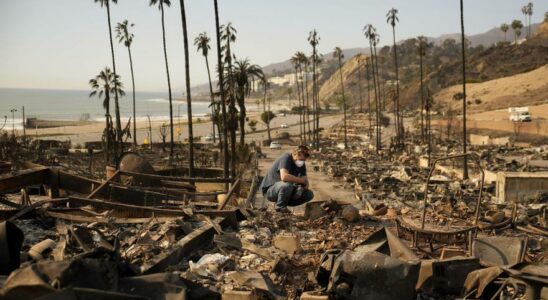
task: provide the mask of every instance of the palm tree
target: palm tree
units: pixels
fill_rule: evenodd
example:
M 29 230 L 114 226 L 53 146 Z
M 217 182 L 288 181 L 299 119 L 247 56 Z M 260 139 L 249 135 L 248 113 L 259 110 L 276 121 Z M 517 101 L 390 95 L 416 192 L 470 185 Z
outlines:
M 184 0 L 180 0 L 181 12 L 183 35 L 183 39 L 185 58 L 185 79 L 187 102 L 187 109 L 188 129 L 189 151 L 189 177 L 193 177 L 194 171 L 194 163 L 193 134 L 192 111 L 191 89 L 190 80 L 189 46 L 187 29 L 186 14 L 185 9 Z
M 358 75 L 358 88 L 359 98 L 360 104 L 359 113 L 363 113 L 363 102 L 362 85 L 363 87 L 362 78 L 362 74 L 363 58 L 362 54 L 358 54 L 357 56 L 358 66 L 358 71 L 357 69 Z
M 131 45 L 133 41 L 134 35 L 128 30 L 135 25 L 133 23 L 129 23 L 127 19 L 122 22 L 117 24 L 116 29 L 116 38 L 118 39 L 119 43 L 123 43 L 126 48 L 127 46 L 130 65 L 131 76 L 132 80 L 133 112 L 133 143 L 136 147 L 137 143 L 136 122 L 136 108 L 135 85 L 134 75 L 131 51 Z
M 163 46 L 165 62 L 167 79 L 168 89 L 169 109 L 170 117 L 170 157 L 172 158 L 174 154 L 174 137 L 173 114 L 172 97 L 171 86 L 169 68 L 167 54 L 167 50 L 165 33 L 164 10 L 164 5 L 169 7 L 171 4 L 170 0 L 150 0 L 149 6 L 157 5 L 161 13 L 162 36 L 163 40 Z
M 233 75 L 234 76 L 235 92 L 235 97 L 238 103 L 239 108 L 240 144 L 243 145 L 245 144 L 245 126 L 246 116 L 245 97 L 250 94 L 251 90 L 251 81 L 255 78 L 262 79 L 264 75 L 261 67 L 255 64 L 251 64 L 247 58 L 245 59 L 237 60 L 235 63 Z
M 112 34 L 110 14 L 110 2 L 117 4 L 117 0 L 94 0 L 95 3 L 100 3 L 101 7 L 105 6 L 107 10 L 107 19 L 108 23 L 110 44 L 112 61 L 113 69 L 113 73 L 116 77 L 116 68 L 114 50 Z M 120 152 L 116 151 L 116 155 L 120 155 L 123 150 L 122 132 L 121 125 L 120 115 L 118 94 L 117 93 L 118 89 L 114 89 L 115 103 L 116 132 L 116 140 L 118 141 L 119 145 Z
M 317 147 L 318 149 L 320 145 L 319 132 L 320 125 L 319 127 L 320 115 L 320 101 L 319 94 L 320 90 L 319 85 L 319 77 L 317 74 L 315 80 L 316 90 L 316 100 L 313 107 L 313 111 L 315 112 L 315 117 L 314 115 L 315 120 L 314 125 L 315 140 L 317 141 Z M 323 61 L 323 56 L 317 53 L 314 57 L 316 65 L 316 73 L 318 73 L 318 67 Z
M 400 116 L 399 107 L 400 106 L 399 101 L 399 76 L 398 63 L 397 48 L 395 37 L 395 29 L 396 23 L 400 21 L 397 16 L 398 10 L 392 7 L 386 15 L 387 19 L 387 23 L 391 25 L 393 30 L 393 43 L 394 55 L 396 78 L 396 94 L 394 111 L 395 117 L 396 134 L 396 138 L 399 144 L 403 143 L 402 121 Z
M 424 92 L 423 69 L 423 58 L 426 54 L 426 49 L 427 39 L 423 36 L 419 36 L 417 39 L 417 43 L 419 59 L 420 81 L 420 101 L 421 105 L 420 108 L 420 112 L 421 124 L 420 122 L 421 130 L 421 141 L 424 142 L 425 138 L 425 131 L 424 104 Z
M 300 59 L 302 65 L 304 65 L 304 80 L 301 84 L 306 93 L 306 102 L 303 94 L 303 108 L 302 112 L 303 116 L 303 130 L 305 131 L 304 138 L 306 145 L 312 141 L 311 136 L 310 122 L 309 103 L 309 94 L 308 81 L 309 69 L 310 61 L 306 54 L 302 52 L 298 52 Z M 308 126 L 308 129 L 305 127 Z
M 105 110 L 105 128 L 104 132 L 105 146 L 105 162 L 110 164 L 110 157 L 109 157 L 111 149 L 112 133 L 112 128 L 110 112 L 110 96 L 118 94 L 124 97 L 123 85 L 120 81 L 119 75 L 115 75 L 107 66 L 101 72 L 89 81 L 92 91 L 89 95 L 89 97 L 97 96 L 101 99 L 104 95 L 103 103 L 103 107 Z
M 511 24 L 511 28 L 513 29 L 514 33 L 514 41 L 516 45 L 519 37 L 521 34 L 521 30 L 523 27 L 523 23 L 519 20 L 513 20 Z
M 500 29 L 504 34 L 505 43 L 507 40 L 507 32 L 509 29 L 509 25 L 507 23 L 503 23 L 502 25 L 501 23 Z
M 378 84 L 378 76 L 375 69 L 376 62 L 374 49 L 378 41 L 376 30 L 371 24 L 367 24 L 363 29 L 365 37 L 369 40 L 370 48 L 370 64 L 372 72 L 373 81 L 375 98 L 376 112 L 376 150 L 379 151 L 381 150 L 380 121 L 380 87 Z
M 531 36 L 531 19 L 533 12 L 533 3 L 531 2 L 530 1 L 527 5 L 527 14 L 529 18 L 528 35 L 529 39 Z
M 298 74 L 301 67 L 301 63 L 299 55 L 299 52 L 296 52 L 290 59 L 290 61 L 294 68 L 295 72 L 295 83 L 297 87 L 297 91 L 298 101 L 300 109 L 302 109 L 301 102 L 301 92 Z M 299 110 L 299 119 L 300 143 L 303 144 L 303 134 L 304 132 L 302 127 L 303 125 L 302 114 Z
M 226 102 L 224 86 L 224 73 L 222 61 L 222 54 L 220 26 L 219 20 L 218 1 L 214 0 L 215 21 L 216 27 L 217 58 L 218 62 L 218 69 L 219 87 L 221 100 L 221 104 L 223 131 L 223 158 L 223 173 L 225 178 L 229 178 L 228 151 L 228 131 L 226 113 Z
M 216 143 L 215 130 L 215 122 L 213 122 L 214 110 L 213 106 L 214 100 L 214 96 L 210 71 L 208 59 L 208 55 L 210 48 L 210 39 L 205 31 L 197 36 L 194 41 L 194 45 L 197 47 L 197 51 L 201 51 L 203 56 L 204 56 L 208 75 L 210 94 L 212 109 L 212 127 L 213 139 L 213 143 Z
M 463 98 L 463 107 L 462 112 L 463 118 L 462 116 L 463 122 L 463 154 L 467 154 L 467 139 L 466 116 L 466 63 L 465 44 L 464 21 L 464 11 L 463 0 L 460 0 L 460 7 L 461 29 L 461 44 L 462 60 L 462 64 Z M 463 179 L 468 179 L 468 173 L 467 158 L 468 157 L 464 156 L 463 167 Z
M 313 49 L 312 57 L 313 71 L 313 105 L 315 109 L 314 111 L 314 115 L 317 119 L 316 122 L 319 123 L 319 115 L 317 110 L 319 101 L 318 96 L 319 93 L 317 83 L 317 76 L 316 72 L 317 62 L 317 54 L 316 49 L 319 43 L 320 38 L 315 29 L 309 33 L 308 41 Z M 319 128 L 316 128 L 314 135 L 314 144 L 316 149 L 319 149 Z
M 524 14 L 525 18 L 525 20 L 524 24 L 528 26 L 527 37 L 528 38 L 530 37 L 531 33 L 531 17 L 533 13 L 533 3 L 531 2 L 530 1 L 527 5 L 523 6 L 521 10 L 522 14 Z
M 333 55 L 334 58 L 338 59 L 339 70 L 340 76 L 341 91 L 343 100 L 343 106 L 344 122 L 343 120 L 344 128 L 344 146 L 346 150 L 348 148 L 347 135 L 347 126 L 346 105 L 346 101 L 344 89 L 344 86 L 342 70 L 342 58 L 344 58 L 343 52 L 342 51 L 340 47 L 336 47 L 334 50 Z
M 372 136 L 372 131 L 371 133 L 372 127 L 372 120 L 371 101 L 371 97 L 370 92 L 371 94 L 370 84 L 370 80 L 371 76 L 370 71 L 370 58 L 366 57 L 365 62 L 365 70 L 367 82 L 368 103 L 368 111 L 369 127 L 368 134 L 370 139 Z
M 225 53 L 224 55 L 226 64 L 228 82 L 226 83 L 228 86 L 229 112 L 229 118 L 228 122 L 230 129 L 231 153 L 232 153 L 231 160 L 231 175 L 234 179 L 236 175 L 236 132 L 237 122 L 236 118 L 237 114 L 236 105 L 236 101 L 234 92 L 234 79 L 232 73 L 232 55 L 230 45 L 236 41 L 236 34 L 237 32 L 230 22 L 226 25 L 222 25 L 220 29 L 221 33 L 221 38 L 225 43 L 224 47 Z

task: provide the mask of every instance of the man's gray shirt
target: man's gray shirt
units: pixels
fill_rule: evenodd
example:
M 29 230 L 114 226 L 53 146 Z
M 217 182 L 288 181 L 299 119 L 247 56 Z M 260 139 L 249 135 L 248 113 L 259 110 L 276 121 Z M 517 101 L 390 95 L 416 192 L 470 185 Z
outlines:
M 290 153 L 285 153 L 277 159 L 267 173 L 263 180 L 261 184 L 261 190 L 264 195 L 269 188 L 277 182 L 281 181 L 280 172 L 281 169 L 285 169 L 292 175 L 298 177 L 302 177 L 307 175 L 306 170 L 306 164 L 299 168 L 295 163 Z

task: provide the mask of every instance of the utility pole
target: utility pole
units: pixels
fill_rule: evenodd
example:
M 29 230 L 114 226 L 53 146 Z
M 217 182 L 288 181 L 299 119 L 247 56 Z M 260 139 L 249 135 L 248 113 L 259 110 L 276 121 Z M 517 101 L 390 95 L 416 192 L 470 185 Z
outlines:
M 15 137 L 15 129 L 14 120 L 15 112 L 17 112 L 17 109 L 11 109 L 12 115 L 12 133 Z

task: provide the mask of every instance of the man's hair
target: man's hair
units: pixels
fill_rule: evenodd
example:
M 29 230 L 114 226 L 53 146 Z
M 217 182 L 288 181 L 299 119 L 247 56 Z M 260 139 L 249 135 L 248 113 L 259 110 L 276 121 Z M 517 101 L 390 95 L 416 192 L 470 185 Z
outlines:
M 292 154 L 297 154 L 301 153 L 305 155 L 305 157 L 309 157 L 309 148 L 307 146 L 303 145 L 299 145 L 292 150 Z

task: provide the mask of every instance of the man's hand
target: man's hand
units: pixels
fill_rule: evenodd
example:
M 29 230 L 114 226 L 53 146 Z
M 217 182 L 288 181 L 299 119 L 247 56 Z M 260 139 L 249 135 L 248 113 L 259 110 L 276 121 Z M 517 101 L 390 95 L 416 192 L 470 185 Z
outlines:
M 305 189 L 308 189 L 309 187 L 309 182 L 306 176 L 304 177 L 303 177 L 305 181 L 304 185 L 303 185 Z
M 295 183 L 298 184 L 302 185 L 306 188 L 308 188 L 308 180 L 306 176 L 302 177 L 298 177 L 290 174 L 288 171 L 288 170 L 282 168 L 281 170 L 280 168 L 280 179 L 285 182 Z

